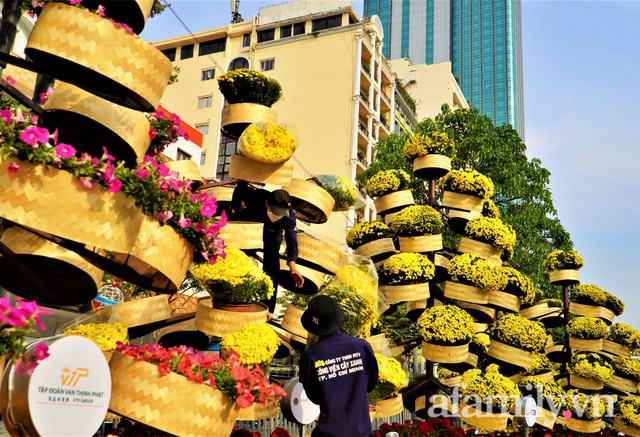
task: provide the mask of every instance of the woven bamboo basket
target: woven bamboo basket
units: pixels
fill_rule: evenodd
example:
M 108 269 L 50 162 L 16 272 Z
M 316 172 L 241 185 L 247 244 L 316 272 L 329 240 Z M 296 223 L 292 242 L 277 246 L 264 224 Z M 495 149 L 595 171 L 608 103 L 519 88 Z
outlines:
M 619 432 L 623 433 L 625 435 L 635 437 L 640 437 L 640 427 L 633 425 L 625 423 L 623 419 L 618 416 L 616 416 L 613 423 L 613 428 Z
M 477 241 L 466 237 L 462 237 L 458 248 L 458 252 L 472 254 L 487 260 L 492 264 L 498 266 L 502 264 L 500 257 L 502 253 L 502 249 L 494 247 L 489 244 Z
M 535 305 L 519 311 L 520 316 L 529 319 L 535 319 L 544 315 L 549 314 L 552 310 L 548 307 L 547 303 L 540 303 L 542 304 Z
M 628 346 L 613 342 L 605 339 L 603 343 L 603 346 L 602 350 L 618 356 L 622 356 L 629 357 L 632 349 Z
M 558 363 L 562 363 L 566 362 L 570 360 L 570 356 L 562 344 L 558 344 L 545 348 L 545 354 L 550 361 Z
M 164 54 L 141 38 L 113 25 L 110 21 L 89 11 L 60 3 L 51 3 L 45 5 L 29 37 L 24 53 L 37 64 L 46 74 L 59 80 L 73 84 L 109 101 L 135 110 L 153 112 L 157 106 L 166 88 L 173 69 L 171 62 Z
M 390 344 L 386 337 L 385 333 L 375 335 L 371 336 L 366 339 L 371 346 L 375 353 L 379 353 L 384 350 L 388 350 Z
M 219 309 L 212 307 L 212 300 L 209 298 L 204 298 L 199 301 L 196 311 L 195 320 L 197 329 L 209 335 L 220 337 L 236 332 L 244 325 L 249 324 L 261 324 L 266 323 L 268 315 L 268 308 L 263 303 L 252 303 L 249 312 L 236 312 Z
M 131 357 L 115 353 L 109 364 L 112 380 L 112 390 L 109 410 L 125 417 L 175 435 L 197 437 L 210 434 L 213 429 L 221 435 L 230 435 L 240 408 L 221 392 L 208 385 L 191 381 L 186 377 L 173 372 L 161 377 L 156 365 L 141 361 L 136 361 Z
M 395 285 L 387 285 L 379 286 L 379 291 L 383 293 L 389 304 L 393 304 L 401 302 L 425 300 L 430 297 L 429 287 L 429 283 L 423 283 L 421 284 Z
M 172 314 L 167 295 L 159 295 L 152 297 L 144 298 L 125 302 L 103 308 L 100 312 L 104 311 L 106 315 L 109 315 L 112 320 L 121 322 L 128 328 L 139 326 L 168 319 Z
M 0 257 L 0 284 L 10 292 L 26 299 L 34 299 L 51 304 L 72 305 L 88 302 L 96 296 L 101 283 L 104 272 L 91 264 L 75 253 L 42 238 L 20 227 L 14 226 L 3 231 L 0 241 L 9 248 L 24 265 L 40 274 L 41 279 L 50 283 L 50 288 L 55 291 L 55 296 L 44 295 L 39 287 L 33 287 L 24 277 L 22 272 L 16 271 L 15 267 L 4 257 Z
M 580 281 L 579 274 L 578 270 L 565 269 L 567 270 L 558 270 L 549 272 L 549 280 L 552 285 L 562 285 L 560 286 L 578 284 Z
M 301 265 L 296 264 L 296 268 L 303 277 L 305 282 L 301 288 L 297 288 L 289 273 L 289 268 L 285 259 L 280 259 L 279 284 L 284 288 L 292 292 L 304 295 L 311 295 L 317 293 L 324 280 L 326 273 Z
M 569 307 L 569 312 L 573 314 L 585 316 L 590 316 L 599 318 L 606 322 L 609 326 L 613 321 L 615 315 L 612 311 L 607 308 L 599 306 L 589 305 L 582 304 L 574 302 L 570 302 Z
M 533 362 L 534 354 L 497 341 L 492 338 L 488 350 L 488 355 L 507 363 L 527 369 L 529 369 Z
M 568 380 L 568 384 L 573 387 L 580 389 L 589 390 L 600 390 L 604 387 L 604 383 L 588 378 L 586 378 L 576 375 L 569 374 Z
M 184 314 L 195 313 L 197 307 L 198 297 L 195 295 L 191 295 L 184 293 L 179 292 L 175 294 L 170 296 L 169 301 L 169 305 L 173 314 Z
M 495 290 L 489 290 L 489 299 L 488 304 L 497 308 L 506 310 L 514 312 L 518 312 L 520 308 L 521 302 L 520 298 L 512 294 L 501 291 Z
M 390 238 L 384 238 L 376 240 L 364 244 L 360 246 L 355 249 L 355 253 L 362 256 L 369 257 L 377 261 L 381 258 L 388 257 L 396 252 L 393 240 Z
M 398 237 L 400 252 L 414 252 L 419 253 L 434 252 L 443 248 L 442 241 L 442 234 L 436 234 L 432 235 L 427 235 L 412 237 Z
M 460 385 L 462 377 L 461 375 L 458 376 L 449 378 L 441 379 L 440 380 L 441 383 L 445 386 L 450 387 L 454 387 Z
M 311 268 L 333 274 L 338 268 L 340 257 L 342 253 L 338 247 L 306 233 L 297 233 L 298 249 L 298 259 L 297 263 L 307 266 Z M 282 255 L 286 253 L 285 247 L 283 248 Z
M 574 431 L 584 433 L 595 433 L 600 431 L 603 425 L 601 419 L 589 420 L 582 420 L 571 417 L 566 419 L 566 427 Z
M 278 415 L 280 410 L 280 402 L 276 403 L 268 403 L 265 407 L 258 403 L 255 403 L 251 406 L 247 408 L 240 408 L 236 420 L 241 421 L 255 421 L 262 420 L 274 417 Z
M 301 317 L 304 311 L 305 310 L 294 305 L 288 305 L 286 309 L 281 323 L 281 327 L 287 331 L 300 337 L 306 340 L 308 336 L 308 333 L 301 323 Z
M 425 179 L 436 179 L 445 175 L 451 170 L 451 161 L 448 156 L 437 154 L 430 154 L 415 158 L 413 162 L 413 174 L 417 177 Z
M 292 178 L 294 166 L 291 160 L 285 162 L 281 164 L 266 164 L 255 161 L 241 155 L 232 155 L 229 170 L 229 176 L 232 178 L 258 183 L 269 184 L 284 186 L 289 185 Z
M 390 223 L 393 219 L 400 211 L 397 212 L 384 214 L 384 217 L 383 217 L 378 216 L 382 219 L 383 219 L 385 224 L 389 225 Z
M 481 213 L 483 208 L 484 199 L 476 196 L 448 191 L 444 191 L 442 201 L 442 205 L 448 208 L 466 211 L 477 212 Z
M 509 379 L 516 384 L 520 383 L 519 382 L 523 377 L 522 373 L 517 373 L 508 377 L 508 380 Z
M 426 300 L 420 300 L 416 301 L 406 301 L 406 316 L 412 321 L 416 322 L 420 316 L 424 311 L 427 307 Z
M 430 361 L 441 363 L 461 363 L 465 361 L 469 352 L 469 344 L 458 345 L 454 346 L 438 345 L 422 341 L 422 354 L 424 358 Z
M 630 393 L 634 393 L 638 391 L 638 382 L 624 378 L 619 376 L 613 375 L 609 382 L 604 383 L 605 386 L 612 387 L 619 390 Z
M 555 343 L 551 334 L 550 333 L 547 337 L 547 341 L 545 347 L 546 348 L 547 348 L 551 347 L 555 345 Z
M 554 381 L 554 373 L 553 371 L 550 371 L 536 375 L 533 376 L 549 381 Z
M 280 344 L 274 356 L 275 359 L 278 359 L 290 357 L 294 352 L 294 349 L 291 342 L 293 335 L 274 323 L 268 323 L 268 326 L 274 330 L 278 336 L 280 340 Z
M 487 304 L 489 300 L 489 293 L 481 288 L 449 281 L 445 283 L 444 296 L 453 299 L 461 300 L 465 302 L 480 304 Z
M 557 413 L 551 411 L 538 406 L 536 410 L 536 424 L 544 427 L 552 430 L 556 422 L 557 417 Z
M 374 198 L 374 203 L 377 213 L 381 215 L 396 212 L 408 206 L 414 205 L 415 203 L 413 196 L 410 190 L 402 190 Z
M 459 409 L 457 404 L 452 403 L 450 397 L 445 395 L 439 394 L 435 394 L 432 399 L 431 407 L 440 409 L 444 411 L 447 411 L 452 414 L 457 414 Z M 416 416 L 417 416 L 425 420 L 426 416 L 426 396 L 420 396 L 416 398 L 414 403 Z
M 221 113 L 221 131 L 226 136 L 233 139 L 238 139 L 242 133 L 250 124 L 260 122 L 276 123 L 277 119 L 277 113 L 269 107 L 253 103 L 235 103 L 224 107 Z
M 264 224 L 259 222 L 227 221 L 226 225 L 221 228 L 219 233 L 219 237 L 222 238 L 227 246 L 243 250 L 258 250 L 263 248 L 263 232 Z
M 448 226 L 455 232 L 458 234 L 465 235 L 466 230 L 466 226 L 469 220 L 481 216 L 481 212 L 473 211 L 469 211 L 455 210 L 451 209 L 448 214 L 449 217 L 447 221 Z
M 170 170 L 178 173 L 181 179 L 188 179 L 192 182 L 198 182 L 202 183 L 206 180 L 203 178 L 197 163 L 195 161 L 188 159 L 183 160 L 179 160 L 166 162 L 165 164 Z
M 145 216 L 140 209 L 135 206 L 135 200 L 122 193 L 110 193 L 100 187 L 88 189 L 70 173 L 50 167 L 35 165 L 25 162 L 20 163 L 20 171 L 11 175 L 7 169 L 10 161 L 0 161 L 0 185 L 2 189 L 0 196 L 0 216 L 13 222 L 66 239 L 116 252 L 125 252 L 132 249 Z
M 187 320 L 167 326 L 157 330 L 153 333 L 154 342 L 159 343 L 163 336 L 173 333 L 177 332 L 190 331 L 197 331 L 195 324 L 195 320 L 196 319 L 192 318 Z
M 132 110 L 103 99 L 70 84 L 64 83 L 59 83 L 44 105 L 48 120 L 59 129 L 63 138 L 66 132 L 71 133 L 74 145 L 93 156 L 101 156 L 103 144 L 109 144 L 109 151 L 118 161 L 123 160 L 131 167 L 135 166 L 136 162 L 144 157 L 151 142 L 149 135 L 150 123 L 144 113 Z M 100 141 L 94 140 L 100 137 Z
M 296 213 L 297 217 L 303 221 L 311 223 L 320 224 L 325 223 L 328 219 L 332 211 L 335 204 L 334 198 L 324 189 L 313 182 L 301 179 L 293 178 L 288 186 L 282 188 L 290 194 L 292 206 Z
M 582 339 L 574 337 L 569 337 L 569 347 L 574 350 L 582 351 L 597 352 L 601 351 L 603 348 L 603 339 Z
M 441 283 L 446 281 L 448 277 L 448 273 L 447 269 L 449 262 L 449 258 L 439 253 L 435 253 L 433 261 L 435 268 L 435 275 L 433 279 L 434 283 Z
M 478 322 L 474 323 L 474 333 L 484 333 L 488 331 L 489 327 L 488 323 L 476 323 Z
M 508 420 L 512 417 L 509 413 L 488 413 L 477 409 L 470 405 L 468 405 L 461 401 L 459 408 L 459 414 L 462 420 L 476 428 L 488 431 L 497 431 L 506 429 Z
M 563 326 L 565 320 L 563 310 L 562 308 L 554 307 L 550 307 L 551 312 L 538 318 L 537 321 L 541 322 L 547 328 L 553 328 Z
M 381 400 L 375 403 L 376 409 L 375 418 L 385 418 L 399 414 L 403 411 L 404 407 L 402 401 L 402 396 L 394 396 L 389 398 Z
M 136 34 L 140 34 L 144 28 L 145 23 L 151 12 L 153 4 L 153 0 L 137 0 L 133 1 L 111 0 L 83 0 L 82 5 L 90 10 L 97 9 L 98 5 L 103 5 L 108 13 L 110 18 L 119 23 L 126 23 Z
M 459 301 L 458 305 L 470 314 L 474 319 L 474 321 L 482 323 L 492 323 L 495 317 L 496 311 L 495 309 L 487 306 L 475 304 L 463 301 Z

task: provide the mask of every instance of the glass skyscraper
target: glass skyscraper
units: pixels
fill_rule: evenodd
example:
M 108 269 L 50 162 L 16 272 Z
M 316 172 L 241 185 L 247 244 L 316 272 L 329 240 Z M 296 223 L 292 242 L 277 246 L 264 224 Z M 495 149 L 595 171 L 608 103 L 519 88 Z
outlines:
M 452 61 L 452 74 L 458 78 L 460 87 L 469 103 L 491 118 L 496 125 L 511 124 L 524 140 L 524 115 L 522 59 L 521 0 L 364 0 L 364 15 L 379 15 L 384 31 L 384 41 L 383 53 L 387 59 L 409 58 L 414 65 Z

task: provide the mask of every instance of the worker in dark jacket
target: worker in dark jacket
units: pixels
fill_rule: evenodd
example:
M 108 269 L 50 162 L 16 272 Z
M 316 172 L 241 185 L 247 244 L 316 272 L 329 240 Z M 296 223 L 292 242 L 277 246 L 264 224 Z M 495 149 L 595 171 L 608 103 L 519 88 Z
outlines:
M 302 325 L 312 334 L 319 336 L 319 341 L 302 355 L 299 365 L 299 380 L 303 386 L 308 399 L 320 406 L 320 415 L 317 426 L 312 433 L 312 437 L 368 437 L 373 436 L 367 393 L 373 390 L 378 381 L 378 366 L 373 350 L 367 341 L 344 334 L 339 330 L 344 320 L 344 314 L 339 305 L 329 296 L 320 295 L 312 299 L 301 318 Z
M 289 272 L 297 288 L 301 288 L 304 283 L 304 278 L 298 271 L 296 265 L 298 254 L 297 236 L 295 231 L 296 223 L 296 216 L 291 206 L 290 194 L 284 190 L 275 190 L 271 193 L 267 190 L 257 188 L 244 181 L 239 181 L 234 191 L 228 216 L 230 221 L 238 221 L 259 222 L 264 224 L 263 231 L 263 270 L 272 280 L 274 287 L 274 294 L 269 300 L 264 302 L 269 308 L 269 312 L 273 315 L 276 304 L 279 270 L 279 250 L 283 240 L 283 233 L 286 245 L 287 261 Z

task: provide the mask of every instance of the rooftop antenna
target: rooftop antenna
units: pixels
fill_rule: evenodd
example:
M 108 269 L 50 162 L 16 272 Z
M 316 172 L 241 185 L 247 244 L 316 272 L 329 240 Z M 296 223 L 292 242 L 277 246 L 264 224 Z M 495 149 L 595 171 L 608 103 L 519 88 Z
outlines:
M 231 13 L 232 17 L 231 22 L 233 24 L 240 23 L 244 21 L 239 11 L 240 0 L 230 0 L 231 2 Z

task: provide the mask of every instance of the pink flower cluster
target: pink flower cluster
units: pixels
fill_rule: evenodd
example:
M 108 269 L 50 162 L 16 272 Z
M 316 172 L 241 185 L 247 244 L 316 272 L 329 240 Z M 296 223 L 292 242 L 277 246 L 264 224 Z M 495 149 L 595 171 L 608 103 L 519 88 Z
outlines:
M 166 375 L 173 372 L 183 375 L 195 382 L 206 384 L 219 389 L 237 403 L 240 408 L 248 408 L 256 402 L 264 406 L 269 402 L 278 402 L 286 393 L 282 387 L 272 384 L 265 378 L 262 369 L 258 366 L 251 370 L 243 365 L 237 353 L 230 351 L 226 360 L 215 354 L 205 354 L 186 346 L 164 348 L 159 344 L 135 345 L 125 345 L 119 342 L 116 351 L 133 358 L 137 361 L 144 361 L 157 365 L 160 375 Z
M 149 154 L 156 155 L 162 152 L 169 144 L 174 143 L 181 137 L 184 137 L 187 141 L 189 138 L 189 134 L 180 127 L 181 121 L 180 117 L 176 113 L 168 114 L 159 109 L 153 116 L 148 116 L 150 124 L 149 136 L 152 141 Z

